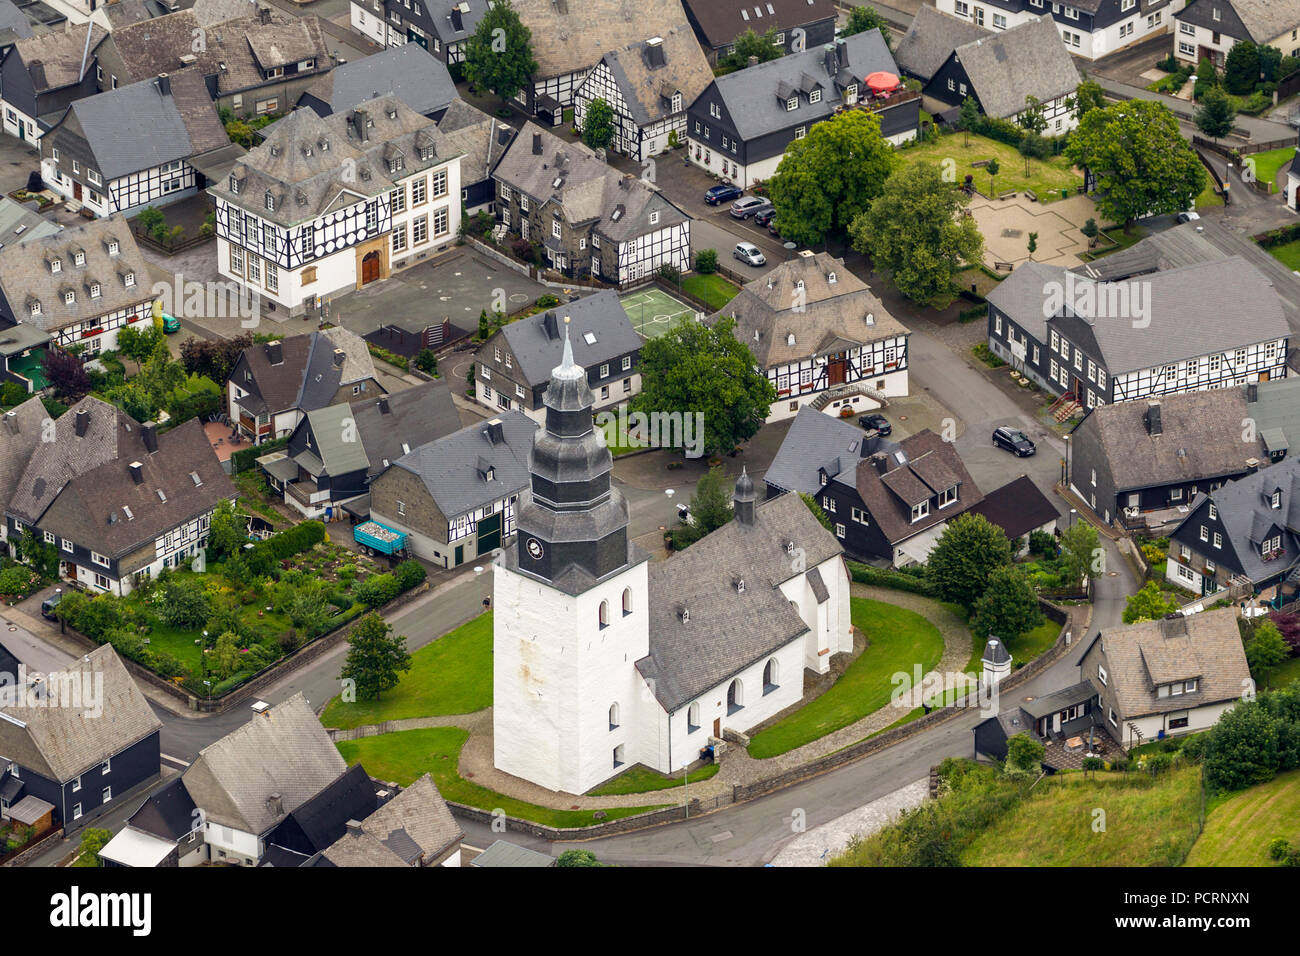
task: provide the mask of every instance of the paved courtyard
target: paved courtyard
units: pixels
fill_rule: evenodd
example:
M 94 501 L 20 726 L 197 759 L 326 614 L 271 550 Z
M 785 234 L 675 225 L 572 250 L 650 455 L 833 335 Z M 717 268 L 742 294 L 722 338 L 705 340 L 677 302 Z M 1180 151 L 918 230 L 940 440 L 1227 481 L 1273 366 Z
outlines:
M 1087 240 L 1079 230 L 1088 218 L 1096 218 L 1096 208 L 1087 196 L 1074 196 L 1045 205 L 1032 201 L 1022 194 L 1004 200 L 990 199 L 977 195 L 968 208 L 974 217 L 985 240 L 984 263 L 992 269 L 995 262 L 1018 264 L 1029 261 L 1028 241 L 1030 232 L 1037 233 L 1037 247 L 1033 257 L 1034 261 L 1065 267 L 1080 265 L 1079 254 L 1087 250 Z

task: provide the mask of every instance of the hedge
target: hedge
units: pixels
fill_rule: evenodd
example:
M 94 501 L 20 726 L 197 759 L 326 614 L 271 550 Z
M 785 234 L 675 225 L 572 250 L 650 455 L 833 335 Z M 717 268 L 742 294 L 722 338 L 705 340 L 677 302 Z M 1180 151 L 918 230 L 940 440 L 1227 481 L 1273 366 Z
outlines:
M 238 451 L 231 455 L 232 474 L 237 474 L 253 467 L 257 458 L 279 449 L 286 447 L 288 443 L 288 436 L 264 442 L 260 445 Z
M 262 575 L 269 573 L 273 564 L 310 549 L 325 540 L 326 533 L 324 524 L 319 521 L 306 521 L 257 543 L 246 552 L 246 559 L 250 568 L 254 574 Z
M 1012 120 L 987 117 L 982 115 L 978 123 L 972 131 L 1018 149 L 1028 131 Z M 1053 156 L 1063 152 L 1068 139 L 1066 135 L 1041 137 L 1050 145 Z
M 855 562 L 849 561 L 848 566 L 851 578 L 855 582 L 900 590 L 929 597 L 938 597 L 936 589 L 925 577 L 923 572 L 907 572 L 891 569 L 881 569 Z
M 1300 223 L 1292 223 L 1257 235 L 1253 238 L 1261 247 L 1265 248 L 1285 244 L 1300 238 Z

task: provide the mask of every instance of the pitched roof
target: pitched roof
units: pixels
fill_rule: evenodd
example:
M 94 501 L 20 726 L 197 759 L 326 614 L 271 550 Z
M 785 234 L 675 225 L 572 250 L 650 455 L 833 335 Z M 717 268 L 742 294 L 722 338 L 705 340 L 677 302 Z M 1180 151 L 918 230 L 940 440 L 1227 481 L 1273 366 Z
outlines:
M 983 499 L 967 510 L 972 513 L 981 515 L 1002 529 L 1008 538 L 1013 541 L 1060 518 L 1060 513 L 1053 502 L 1024 474 L 985 495 Z
M 450 388 L 444 378 L 395 392 L 381 398 L 350 403 L 355 424 L 369 462 L 369 474 L 376 475 L 419 445 L 445 437 L 461 428 L 459 415 L 453 402 Z
M 60 225 L 45 218 L 35 211 L 5 196 L 0 198 L 0 249 L 12 243 L 27 242 L 56 234 L 62 229 Z
M 539 79 L 586 70 L 595 65 L 607 52 L 650 37 L 676 26 L 689 28 L 680 0 L 531 0 L 514 0 L 513 6 L 523 24 L 531 31 L 532 54 L 538 65 L 535 77 Z
M 140 307 L 139 315 L 143 316 L 152 295 L 147 286 L 149 271 L 126 220 L 118 213 L 69 226 L 51 236 L 7 245 L 0 251 L 0 286 L 17 320 L 48 332 L 131 307 Z M 84 265 L 76 265 L 76 252 L 85 253 Z M 92 297 L 91 283 L 99 284 L 98 297 Z M 39 314 L 31 315 L 32 303 L 39 303 Z M 111 243 L 117 243 L 117 254 L 109 254 Z M 54 273 L 51 261 L 58 259 L 59 271 Z M 73 302 L 67 302 L 65 292 L 73 292 Z M 134 284 L 125 284 L 129 275 Z
M 1255 401 L 1250 400 L 1251 386 L 1243 386 L 1242 391 L 1246 395 L 1247 405 L 1246 417 L 1254 421 L 1269 450 L 1277 448 L 1277 432 L 1281 434 L 1282 441 L 1287 449 L 1300 451 L 1300 377 L 1288 377 L 1254 385 Z
M 591 225 L 610 240 L 621 241 L 686 221 L 690 218 L 660 193 L 632 174 L 625 174 L 607 164 L 582 143 L 564 140 L 528 121 L 495 168 L 494 178 L 535 199 L 539 205 L 554 204 L 566 221 L 574 225 Z M 650 222 L 651 214 L 658 214 L 657 222 Z
M 278 412 L 295 408 L 306 410 L 322 408 L 331 403 L 339 387 L 375 378 L 376 374 L 365 340 L 341 326 L 326 330 L 284 338 L 277 343 L 261 343 L 244 350 L 241 359 L 252 376 L 252 380 L 241 379 L 235 383 L 248 394 L 239 402 L 250 410 Z M 342 365 L 336 362 L 336 352 L 341 352 Z M 278 354 L 280 361 L 272 365 L 272 357 Z
M 490 422 L 477 423 L 417 448 L 397 461 L 393 465 L 419 477 L 444 516 L 451 518 L 527 488 L 531 482 L 528 464 L 537 424 L 519 411 L 500 414 L 501 440 L 495 444 L 490 436 Z M 490 467 L 494 478 L 488 482 L 484 472 Z
M 12 701 L 13 687 L 0 696 L 0 713 L 11 719 L 0 721 L 0 751 L 20 765 L 61 783 L 72 779 L 159 730 L 161 723 L 111 645 L 102 645 L 81 658 L 66 664 L 60 675 L 46 675 L 47 693 L 63 695 L 69 685 L 76 684 L 71 698 L 60 696 L 44 701 Z M 92 682 L 95 686 L 92 691 L 81 689 Z
M 666 710 L 673 711 L 807 632 L 807 626 L 780 589 L 780 584 L 805 572 L 793 571 L 788 544 L 803 550 L 805 567 L 811 569 L 843 552 L 838 540 L 820 524 L 796 494 L 785 494 L 757 504 L 753 525 L 733 520 L 667 560 L 649 564 L 650 624 L 650 654 L 635 663 Z M 682 621 L 682 609 L 687 611 L 690 620 Z M 745 584 L 743 592 L 736 585 L 741 579 Z
M 1124 720 L 1239 699 L 1251 676 L 1237 623 L 1237 608 L 1223 608 L 1167 620 L 1147 621 L 1103 630 L 1099 636 L 1108 671 L 1108 684 Z M 1157 685 L 1197 678 L 1197 690 L 1177 696 L 1157 697 Z
M 800 408 L 764 478 L 769 485 L 780 490 L 813 493 L 821 486 L 819 471 L 825 469 L 829 477 L 847 474 L 847 483 L 852 485 L 857 462 L 865 455 L 894 448 L 894 443 L 881 440 L 874 441 L 855 424 L 805 405 Z
M 704 0 L 682 0 L 699 31 L 711 47 L 722 47 L 750 29 L 761 35 L 771 27 L 781 31 L 837 16 L 833 0 Z
M 485 850 L 471 861 L 470 865 L 476 867 L 504 867 L 509 868 L 532 867 L 548 867 L 555 866 L 555 859 L 537 851 L 503 840 L 496 840 Z
M 237 828 L 247 833 L 263 834 L 334 782 L 348 767 L 304 696 L 300 693 L 254 717 L 243 726 L 201 750 L 195 761 L 183 774 L 184 783 L 195 804 L 211 822 Z
M 92 57 L 109 34 L 99 26 L 87 23 L 61 32 L 43 33 L 16 41 L 13 50 L 30 71 L 31 65 L 38 60 L 42 64 L 41 76 L 32 76 L 34 91 L 39 93 L 76 84 L 84 78 L 83 60 L 88 70 L 93 64 Z M 90 57 L 86 56 L 88 30 L 90 34 L 89 50 Z
M 553 369 L 560 365 L 565 339 L 565 318 L 569 319 L 570 340 L 575 362 L 585 369 L 594 369 L 618 356 L 639 351 L 643 341 L 632 325 L 616 293 L 612 290 L 603 290 L 580 299 L 505 325 L 499 333 L 505 340 L 527 383 L 534 387 L 548 383 Z M 485 358 L 491 354 L 494 343 L 490 338 L 475 354 Z M 554 337 L 548 333 L 548 326 L 554 329 Z
M 195 828 L 195 806 L 180 776 L 176 776 L 151 794 L 129 818 L 128 823 L 131 827 L 168 840 L 179 841 Z
M 829 117 L 842 103 L 840 95 L 849 84 L 857 84 L 861 93 L 866 76 L 877 71 L 897 73 L 898 67 L 878 28 L 837 40 L 833 60 L 824 49 L 811 49 L 787 55 L 719 77 L 714 84 L 738 133 L 746 141 L 796 125 L 807 126 Z M 819 103 L 814 104 L 801 97 L 797 111 L 789 112 L 784 102 L 797 89 L 805 89 L 809 79 L 827 87 Z
M 927 83 L 950 56 L 955 47 L 988 35 L 991 31 L 967 19 L 957 17 L 921 3 L 903 39 L 897 44 L 894 55 L 898 65 L 903 71 Z
M 266 843 L 309 856 L 323 850 L 345 834 L 349 820 L 360 819 L 374 812 L 380 804 L 374 785 L 361 765 L 357 763 L 319 792 L 287 815 L 266 838 Z
M 1244 473 L 1248 459 L 1267 460 L 1261 439 L 1242 441 L 1242 423 L 1249 415 L 1243 390 L 1219 389 L 1162 396 L 1159 400 L 1160 434 L 1151 435 L 1147 424 L 1149 401 L 1122 402 L 1095 408 L 1088 415 L 1094 420 L 1086 428 L 1082 422 L 1074 431 L 1081 433 L 1080 440 L 1087 441 L 1094 435 L 1107 462 L 1117 491 Z
M 681 94 L 683 107 L 688 106 L 707 88 L 713 79 L 712 70 L 692 30 L 685 23 L 660 32 L 655 38 L 639 40 L 606 53 L 603 59 L 613 74 L 632 118 L 638 126 L 644 126 L 672 115 L 672 95 Z
M 162 94 L 158 78 L 149 79 L 74 101 L 66 116 L 54 128 L 74 118 L 92 153 L 103 177 L 110 180 L 227 146 L 230 142 L 197 68 L 187 68 L 169 76 L 170 93 Z
M 1236 13 L 1254 41 L 1258 44 L 1267 43 L 1300 24 L 1300 5 L 1284 0 L 1225 0 Z
M 512 143 L 517 131 L 509 124 L 494 118 L 461 100 L 457 99 L 452 101 L 438 123 L 438 127 L 453 151 L 461 154 L 460 167 L 462 184 L 468 186 L 488 180 L 497 163 Z
M 423 5 L 438 37 L 445 43 L 463 42 L 475 32 L 489 5 L 486 0 L 419 0 Z
M 761 367 L 768 368 L 784 365 L 801 358 L 909 334 L 907 329 L 892 316 L 871 288 L 827 252 L 808 257 L 797 257 L 782 263 L 765 275 L 749 282 L 735 298 L 707 320 L 711 324 L 723 316 L 735 316 L 735 338 L 750 348 Z
M 24 39 L 33 36 L 33 31 L 30 23 L 24 13 L 10 0 L 0 0 L 0 45 L 12 43 L 19 39 Z
M 912 521 L 912 507 L 955 485 L 959 486 L 957 507 L 969 510 L 982 500 L 983 496 L 953 445 L 928 429 L 897 442 L 893 450 L 858 462 L 853 474 L 854 485 L 872 518 L 891 543 L 896 543 L 943 522 L 959 513 L 932 508 L 928 515 L 916 521 Z
M 25 471 L 34 452 L 41 439 L 49 415 L 39 397 L 32 397 L 4 414 L 0 419 L 0 509 L 6 508 Z
M 338 66 L 316 80 L 304 93 L 328 106 L 327 113 L 340 113 L 354 108 L 365 101 L 386 93 L 393 93 L 415 112 L 425 115 L 444 109 L 458 100 L 458 94 L 447 67 L 436 57 L 418 43 L 406 43 Z
M 460 844 L 465 835 L 427 772 L 360 822 L 361 834 L 347 833 L 324 851 L 325 857 L 336 866 L 392 865 L 384 862 L 385 852 L 408 866 L 416 864 L 431 865 L 438 863 Z
M 151 453 L 143 442 L 140 427 L 120 436 L 116 457 L 69 480 L 40 520 L 41 528 L 107 556 L 124 558 L 175 528 L 212 510 L 221 500 L 232 500 L 238 495 L 196 418 L 156 436 L 157 451 Z M 62 432 L 61 438 L 75 444 L 75 430 Z M 131 468 L 140 464 L 140 481 L 136 481 Z M 136 568 L 122 567 L 123 574 Z
M 1044 15 L 1011 28 L 957 46 L 954 52 L 971 82 L 986 115 L 999 118 L 1013 117 L 1025 109 L 1026 97 L 1032 95 L 1044 102 L 1075 92 L 1081 78 L 1071 56 L 1061 42 L 1059 30 L 1050 15 Z

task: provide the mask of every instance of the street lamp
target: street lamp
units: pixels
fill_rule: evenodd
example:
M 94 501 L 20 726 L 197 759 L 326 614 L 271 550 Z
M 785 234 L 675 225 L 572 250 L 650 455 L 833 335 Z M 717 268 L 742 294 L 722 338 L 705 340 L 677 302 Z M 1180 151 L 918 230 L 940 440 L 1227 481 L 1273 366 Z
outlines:
M 1074 527 L 1073 526 L 1077 512 L 1077 510 L 1071 507 L 1070 512 L 1070 527 Z

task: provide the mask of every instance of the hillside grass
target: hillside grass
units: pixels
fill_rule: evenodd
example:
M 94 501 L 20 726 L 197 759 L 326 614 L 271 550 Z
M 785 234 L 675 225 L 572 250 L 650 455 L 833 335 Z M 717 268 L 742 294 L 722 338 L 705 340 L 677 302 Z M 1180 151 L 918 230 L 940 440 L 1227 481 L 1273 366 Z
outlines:
M 1267 855 L 1267 845 L 1274 837 L 1284 837 L 1294 846 L 1300 846 L 1300 769 L 1279 775 L 1271 781 L 1228 796 L 1212 808 L 1208 814 L 1204 831 L 1186 859 L 1186 866 L 1277 866 Z

